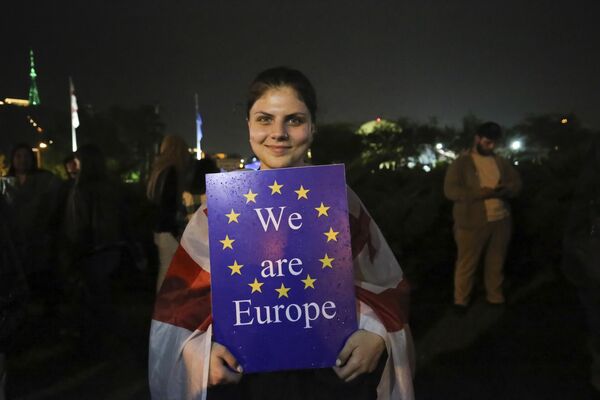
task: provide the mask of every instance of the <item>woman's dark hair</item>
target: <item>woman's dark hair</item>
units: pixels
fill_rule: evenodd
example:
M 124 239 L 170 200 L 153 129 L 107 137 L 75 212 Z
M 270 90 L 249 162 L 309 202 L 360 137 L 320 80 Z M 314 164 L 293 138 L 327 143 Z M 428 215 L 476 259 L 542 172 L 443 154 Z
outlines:
M 194 160 L 191 169 L 192 169 L 191 174 L 189 181 L 186 186 L 186 190 L 193 194 L 205 194 L 206 190 L 205 177 L 207 173 L 216 173 L 221 172 L 217 165 L 215 161 L 211 158 L 205 158 L 200 160 Z
M 31 146 L 25 143 L 18 143 L 12 150 L 10 157 L 10 166 L 7 175 L 10 176 L 15 176 L 14 162 L 14 158 L 16 154 L 19 150 L 25 150 L 27 154 L 31 161 L 30 168 L 27 173 L 38 170 L 37 159 L 33 151 Z
M 106 166 L 106 160 L 104 155 L 98 147 L 92 144 L 88 144 L 80 147 L 75 153 L 75 157 L 80 161 L 80 172 L 78 178 L 78 184 L 106 180 L 107 175 Z
M 248 92 L 247 103 L 247 116 L 249 116 L 250 110 L 256 101 L 265 94 L 266 90 L 284 87 L 290 87 L 294 89 L 302 102 L 303 100 L 311 115 L 311 122 L 316 123 L 317 102 L 315 90 L 308 78 L 300 71 L 286 67 L 281 66 L 262 71 L 256 76 L 250 85 Z

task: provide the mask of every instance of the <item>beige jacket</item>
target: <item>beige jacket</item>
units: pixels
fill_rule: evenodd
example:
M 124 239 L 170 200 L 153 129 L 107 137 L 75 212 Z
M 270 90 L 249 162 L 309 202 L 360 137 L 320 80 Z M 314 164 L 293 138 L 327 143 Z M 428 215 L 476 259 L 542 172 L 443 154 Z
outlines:
M 444 182 L 444 192 L 446 197 L 454 202 L 453 213 L 455 227 L 463 229 L 474 229 L 485 225 L 487 221 L 484 199 L 481 195 L 481 186 L 474 162 L 469 152 L 464 152 L 448 168 Z M 498 156 L 494 156 L 500 172 L 500 183 L 503 188 L 498 193 L 498 197 L 505 200 L 516 197 L 520 192 L 522 185 L 520 175 L 506 159 Z

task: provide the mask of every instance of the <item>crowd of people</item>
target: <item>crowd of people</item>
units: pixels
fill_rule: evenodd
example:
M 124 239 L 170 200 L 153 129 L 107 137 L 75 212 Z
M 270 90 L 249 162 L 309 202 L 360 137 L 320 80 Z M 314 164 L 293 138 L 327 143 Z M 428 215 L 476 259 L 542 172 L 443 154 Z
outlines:
M 413 347 L 408 321 L 408 286 L 400 267 L 379 229 L 354 191 L 348 189 L 349 218 L 361 223 L 350 223 L 359 327 L 347 340 L 333 369 L 245 374 L 231 351 L 211 337 L 210 272 L 205 174 L 220 171 L 212 159 L 193 160 L 183 139 L 174 135 L 166 135 L 148 177 L 146 195 L 154 209 L 153 238 L 158 252 L 155 308 L 150 336 L 149 377 L 152 398 L 236 399 L 329 398 L 380 399 L 413 399 L 412 377 L 414 365 Z M 6 353 L 21 321 L 26 318 L 27 298 L 36 299 L 47 315 L 55 315 L 69 284 L 77 286 L 78 333 L 82 348 L 100 351 L 107 336 L 118 335 L 127 322 L 119 320 L 111 298 L 111 278 L 137 240 L 131 230 L 131 209 L 137 205 L 128 202 L 123 183 L 108 171 L 105 156 L 96 145 L 83 145 L 63 162 L 66 180 L 38 167 L 30 145 L 16 145 L 11 155 L 9 172 L 0 182 L 0 318 L 0 400 L 6 377 Z M 471 147 L 448 167 L 443 192 L 454 205 L 454 234 L 458 252 L 455 266 L 453 308 L 462 315 L 473 301 L 473 287 L 477 265 L 483 260 L 486 301 L 497 308 L 506 302 L 503 286 L 503 268 L 512 228 L 509 200 L 519 195 L 522 184 L 518 171 L 507 161 L 493 152 L 502 133 L 499 125 L 491 121 L 478 127 Z M 261 72 L 251 84 L 246 105 L 250 145 L 263 170 L 303 166 L 316 130 L 317 100 L 313 85 L 301 72 L 281 66 Z M 565 273 L 577 286 L 589 320 L 593 358 L 592 379 L 598 379 L 598 307 L 598 285 L 599 189 L 597 168 L 583 175 L 565 239 Z M 598 152 L 595 148 L 590 158 L 598 166 Z
M 22 323 L 27 319 L 27 304 L 36 304 L 45 319 L 61 318 L 76 321 L 69 335 L 77 337 L 78 346 L 84 354 L 104 352 L 111 336 L 121 336 L 128 330 L 115 311 L 111 293 L 111 280 L 125 259 L 130 260 L 140 258 L 138 240 L 131 228 L 131 209 L 137 205 L 131 203 L 124 183 L 108 170 L 105 156 L 99 148 L 92 144 L 85 145 L 63 160 L 65 180 L 40 167 L 30 145 L 19 144 L 11 151 L 8 173 L 0 179 L 0 231 L 1 237 L 0 268 L 0 399 L 4 400 L 4 389 L 6 377 L 6 356 Z M 190 213 L 200 206 L 204 185 L 204 173 L 219 171 L 212 159 L 193 160 L 182 138 L 170 135 L 164 139 L 160 154 L 156 159 L 148 186 L 149 199 L 154 205 L 154 233 L 162 264 L 168 264 L 172 255 L 169 251 L 169 239 L 176 243 L 182 232 Z M 65 303 L 72 318 L 64 316 Z M 158 278 L 158 286 L 165 271 Z

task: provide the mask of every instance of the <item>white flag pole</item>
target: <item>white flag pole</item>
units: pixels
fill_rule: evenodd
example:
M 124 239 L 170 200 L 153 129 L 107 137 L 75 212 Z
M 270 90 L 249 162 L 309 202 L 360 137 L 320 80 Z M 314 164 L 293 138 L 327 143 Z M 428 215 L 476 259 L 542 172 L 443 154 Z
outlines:
M 203 134 L 202 133 L 202 120 L 201 116 L 199 112 L 198 97 L 197 92 L 194 97 L 195 99 L 196 122 L 196 145 L 197 153 L 196 157 L 199 161 L 202 157 L 201 142 Z
M 69 77 L 70 97 L 71 120 L 72 146 L 72 151 L 75 152 L 77 151 L 77 145 L 76 128 L 79 127 L 78 109 L 74 86 L 71 77 Z

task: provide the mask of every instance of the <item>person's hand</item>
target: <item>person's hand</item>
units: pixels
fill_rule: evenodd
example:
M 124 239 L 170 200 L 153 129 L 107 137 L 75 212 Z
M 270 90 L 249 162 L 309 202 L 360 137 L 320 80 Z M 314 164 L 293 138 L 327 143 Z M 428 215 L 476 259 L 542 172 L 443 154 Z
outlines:
M 480 194 L 481 198 L 485 199 L 489 198 L 494 197 L 498 194 L 497 193 L 494 188 L 488 187 L 481 187 L 480 190 Z
M 229 351 L 226 347 L 216 342 L 213 342 L 211 347 L 209 367 L 208 386 L 238 383 L 242 376 L 243 369 L 238 363 L 236 359 Z
M 382 353 L 386 348 L 385 343 L 382 337 L 374 333 L 369 332 L 365 330 L 358 330 L 349 337 L 339 355 L 336 364 L 333 368 L 339 378 L 347 382 L 351 381 L 361 374 L 371 372 L 376 368 Z
M 505 196 L 507 192 L 507 188 L 503 185 L 498 184 L 494 189 L 495 195 L 495 196 L 500 198 Z

